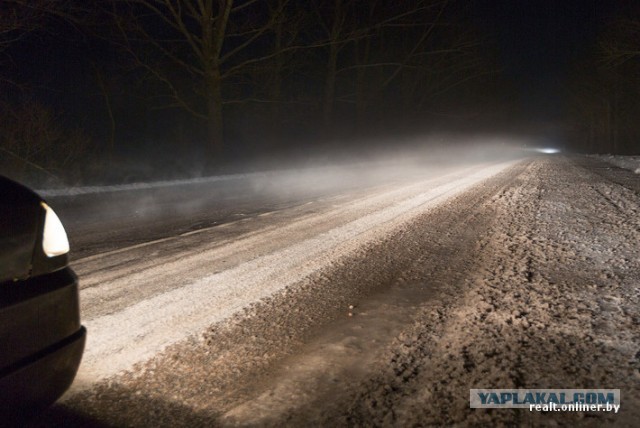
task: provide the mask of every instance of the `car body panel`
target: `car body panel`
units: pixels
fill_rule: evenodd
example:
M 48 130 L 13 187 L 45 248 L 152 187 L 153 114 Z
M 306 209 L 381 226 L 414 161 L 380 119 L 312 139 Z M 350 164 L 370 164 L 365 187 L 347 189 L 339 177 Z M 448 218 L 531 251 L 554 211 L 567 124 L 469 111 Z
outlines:
M 42 210 L 40 206 L 40 198 L 28 189 L 12 181 L 0 176 L 0 283 L 17 279 L 27 279 L 31 273 L 33 255 L 36 244 L 39 226 L 42 220 Z
M 80 364 L 86 340 L 86 331 L 83 326 L 76 333 L 62 341 L 20 362 L 5 373 L 0 374 L 0 415 L 11 420 L 24 420 L 33 416 L 35 412 L 41 411 L 54 402 L 71 386 Z
M 46 214 L 44 202 L 38 195 L 25 187 L 0 176 L 0 421 L 29 416 L 52 403 L 66 391 L 73 381 L 78 369 L 84 349 L 86 331 L 80 322 L 79 293 L 77 276 L 68 266 L 67 253 L 50 257 L 43 252 L 43 237 Z
M 17 283 L 8 283 L 0 287 L 0 370 L 11 364 L 58 342 L 73 334 L 80 329 L 78 288 L 76 275 L 68 268 Z

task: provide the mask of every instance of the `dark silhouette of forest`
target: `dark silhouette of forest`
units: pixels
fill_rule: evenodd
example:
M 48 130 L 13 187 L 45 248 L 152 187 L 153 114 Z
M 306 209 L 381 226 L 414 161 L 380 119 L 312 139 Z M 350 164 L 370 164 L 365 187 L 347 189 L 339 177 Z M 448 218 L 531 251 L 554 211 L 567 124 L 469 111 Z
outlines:
M 447 132 L 535 131 L 537 125 L 523 114 L 515 85 L 503 76 L 504 69 L 494 40 L 477 27 L 471 2 L 448 0 L 95 0 L 86 1 L 6 0 L 0 3 L 0 165 L 6 174 L 30 180 L 80 182 L 89 177 L 108 180 L 132 180 L 159 172 L 165 177 L 212 173 L 240 160 L 327 152 L 348 147 L 357 153 L 416 133 Z M 624 153 L 637 151 L 639 102 L 640 20 L 632 9 L 609 19 L 597 42 L 576 59 L 571 79 L 564 84 L 569 112 L 552 125 L 574 148 L 586 151 Z

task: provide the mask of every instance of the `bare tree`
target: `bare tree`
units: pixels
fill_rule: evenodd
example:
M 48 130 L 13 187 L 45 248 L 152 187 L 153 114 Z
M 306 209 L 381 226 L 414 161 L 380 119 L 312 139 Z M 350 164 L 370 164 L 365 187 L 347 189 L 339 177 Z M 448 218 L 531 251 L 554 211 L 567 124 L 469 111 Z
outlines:
M 76 164 L 90 149 L 90 138 L 80 129 L 68 129 L 62 126 L 58 113 L 36 101 L 30 101 L 17 106 L 4 104 L 0 106 L 0 116 L 4 119 L 0 123 L 0 152 L 2 153 L 0 165 L 5 172 L 21 180 L 41 182 L 43 177 L 59 182 L 66 178 L 73 178 L 74 168 L 70 167 Z
M 278 56 L 278 52 L 267 52 L 263 47 L 265 39 L 282 28 L 281 15 L 288 0 L 280 0 L 267 6 L 256 0 L 113 0 L 111 12 L 122 38 L 122 44 L 141 66 L 168 89 L 170 101 L 163 106 L 182 108 L 206 122 L 211 152 L 216 153 L 222 148 L 224 137 L 224 104 L 232 101 L 224 93 L 224 83 L 237 77 L 256 64 Z
M 424 108 L 429 101 L 467 83 L 489 74 L 497 74 L 498 68 L 486 60 L 481 41 L 475 34 L 455 22 L 456 17 L 447 11 L 451 0 L 417 0 L 401 2 L 386 0 L 355 0 L 339 1 L 335 0 L 331 2 L 316 2 L 314 9 L 323 39 L 326 65 L 322 101 L 322 115 L 325 128 L 330 129 L 337 101 L 355 105 L 355 117 L 359 128 L 364 128 L 368 107 L 373 106 L 383 110 L 397 109 L 400 101 L 405 110 L 417 111 Z
M 62 7 L 61 4 L 52 0 L 5 0 L 0 3 L 0 63 L 10 61 L 11 59 L 8 51 L 10 47 L 24 38 L 29 34 L 37 30 L 43 30 L 45 26 L 44 22 L 49 13 Z M 0 80 L 6 83 L 10 83 L 19 86 L 20 82 L 15 81 L 7 76 L 0 75 Z
M 629 61 L 640 58 L 640 18 L 636 17 L 626 17 L 618 19 L 609 31 L 599 42 L 600 55 L 607 66 L 616 66 L 621 65 Z
M 13 76 L 0 73 L 0 83 L 9 85 L 13 90 L 0 90 L 0 138 L 1 166 L 4 172 L 18 179 L 39 182 L 53 180 L 59 182 L 63 174 L 67 178 L 71 175 L 69 166 L 75 163 L 88 150 L 90 138 L 79 129 L 68 129 L 62 126 L 59 114 L 41 102 L 35 100 L 29 84 L 21 79 L 19 72 Z M 52 20 L 69 17 L 69 2 L 62 0 L 3 0 L 0 4 L 0 62 L 4 71 L 10 69 L 9 64 L 14 64 L 12 48 L 19 47 L 33 33 L 48 34 Z
M 333 109 L 334 105 L 338 64 L 338 56 L 342 48 L 353 39 L 352 28 L 348 29 L 347 18 L 349 12 L 349 8 L 353 7 L 354 1 L 334 0 L 330 2 L 319 2 L 314 9 L 318 16 L 318 21 L 326 35 L 325 42 L 328 48 L 324 88 L 322 106 L 322 115 L 324 126 L 330 128 L 332 124 Z
M 417 28 L 419 20 L 424 19 L 424 12 L 434 9 L 439 11 L 436 21 L 449 0 L 419 0 L 400 3 L 392 1 L 376 0 L 371 1 L 351 0 L 333 0 L 332 2 L 316 1 L 313 10 L 322 35 L 319 46 L 326 49 L 326 67 L 322 103 L 322 114 L 324 126 L 329 128 L 333 120 L 334 108 L 337 96 L 338 77 L 349 76 L 355 87 L 355 94 L 351 102 L 355 102 L 358 118 L 362 117 L 368 99 L 373 94 L 367 94 L 364 87 L 368 71 L 375 70 L 379 74 L 382 69 L 385 76 L 384 81 L 372 92 L 381 92 L 395 80 L 413 58 L 413 54 L 420 50 L 437 24 L 430 20 L 426 24 L 431 28 L 414 39 L 405 38 L 411 47 L 411 51 L 400 57 L 395 49 L 400 46 L 385 45 L 384 38 L 393 33 L 395 38 L 407 36 L 407 28 Z M 373 56 L 372 51 L 375 46 L 378 55 Z
M 611 89 L 621 95 L 618 102 L 621 107 L 624 103 L 623 99 L 625 94 L 634 93 L 633 97 L 635 101 L 640 93 L 640 8 L 634 3 L 624 14 L 613 20 L 599 40 L 598 47 L 599 68 L 611 75 L 615 75 L 615 85 Z
M 637 8 L 628 11 L 621 15 L 613 18 L 605 28 L 596 45 L 588 57 L 577 64 L 573 81 L 570 86 L 573 105 L 572 112 L 580 137 L 588 141 L 590 150 L 601 152 L 623 153 L 630 152 L 640 137 L 640 125 L 637 120 L 640 110 L 638 99 L 640 91 L 640 12 Z

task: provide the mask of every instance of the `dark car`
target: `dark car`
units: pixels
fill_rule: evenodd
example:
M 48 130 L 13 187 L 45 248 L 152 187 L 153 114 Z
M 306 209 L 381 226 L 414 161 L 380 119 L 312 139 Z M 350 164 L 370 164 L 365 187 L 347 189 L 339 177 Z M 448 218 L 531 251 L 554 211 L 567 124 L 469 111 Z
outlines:
M 86 332 L 80 321 L 77 277 L 68 266 L 69 245 L 65 231 L 57 215 L 37 194 L 19 184 L 0 176 L 0 417 L 24 417 L 51 404 L 69 388 L 77 372 L 84 348 Z

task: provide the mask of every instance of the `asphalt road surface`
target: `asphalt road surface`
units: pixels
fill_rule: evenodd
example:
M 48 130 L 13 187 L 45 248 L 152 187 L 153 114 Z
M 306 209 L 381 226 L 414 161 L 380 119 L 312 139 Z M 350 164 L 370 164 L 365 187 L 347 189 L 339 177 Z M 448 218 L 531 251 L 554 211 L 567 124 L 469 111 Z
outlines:
M 570 426 L 634 425 L 640 416 L 640 176 L 591 159 L 558 155 L 424 168 L 358 168 L 231 178 L 223 182 L 183 183 L 158 188 L 48 197 L 67 226 L 74 251 L 72 266 L 80 277 L 83 322 L 88 328 L 88 342 L 80 372 L 70 392 L 48 412 L 31 421 L 32 426 L 388 426 L 531 424 Z M 540 413 L 517 409 L 469 409 L 469 388 L 620 388 L 623 403 L 619 413 Z

